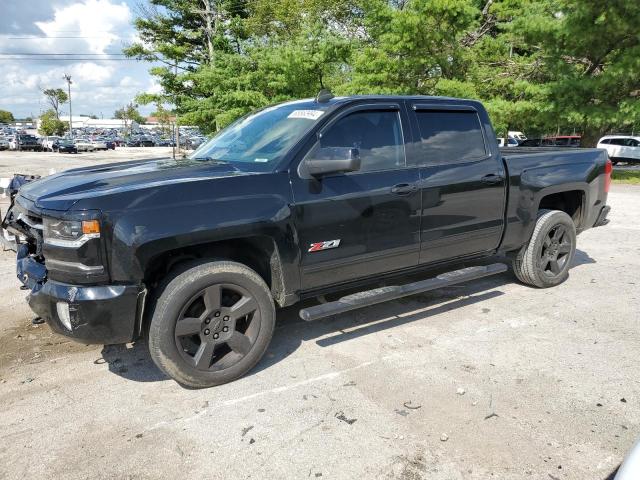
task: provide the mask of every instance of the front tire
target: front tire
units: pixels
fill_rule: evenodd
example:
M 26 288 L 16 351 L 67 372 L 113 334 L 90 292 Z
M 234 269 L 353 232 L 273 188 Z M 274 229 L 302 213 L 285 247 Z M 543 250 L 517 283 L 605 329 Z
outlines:
M 269 288 L 256 272 L 244 265 L 229 261 L 192 262 L 174 274 L 160 287 L 149 329 L 149 346 L 151 357 L 159 368 L 180 384 L 196 388 L 209 387 L 226 383 L 241 377 L 257 364 L 265 352 L 272 337 L 275 324 L 275 308 Z
M 517 278 L 523 283 L 542 288 L 546 288 L 558 285 L 567 279 L 569 269 L 575 254 L 577 237 L 575 225 L 571 217 L 564 212 L 556 210 L 540 210 L 533 234 L 529 242 L 518 253 L 513 261 L 513 269 Z

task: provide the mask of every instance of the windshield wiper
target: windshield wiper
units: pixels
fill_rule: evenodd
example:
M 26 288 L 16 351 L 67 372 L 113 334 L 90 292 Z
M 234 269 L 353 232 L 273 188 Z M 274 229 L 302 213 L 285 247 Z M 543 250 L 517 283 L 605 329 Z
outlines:
M 202 157 L 192 157 L 192 160 L 201 161 L 205 161 L 217 164 L 230 164 L 231 162 L 214 158 L 209 156 L 206 156 Z

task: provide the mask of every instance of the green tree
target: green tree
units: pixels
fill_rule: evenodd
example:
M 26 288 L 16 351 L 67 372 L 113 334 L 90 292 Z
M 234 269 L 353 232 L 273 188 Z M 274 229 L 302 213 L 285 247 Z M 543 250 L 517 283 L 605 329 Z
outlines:
M 63 89 L 59 88 L 48 88 L 42 90 L 42 92 L 46 98 L 52 109 L 57 120 L 60 116 L 60 107 L 68 101 L 68 95 Z
M 160 94 L 137 96 L 141 103 L 161 102 L 173 104 L 182 123 L 198 125 L 206 131 L 216 131 L 247 111 L 281 100 L 314 96 L 321 87 L 328 87 L 338 94 L 373 93 L 426 94 L 478 98 L 486 104 L 499 135 L 517 129 L 531 134 L 582 131 L 586 144 L 593 143 L 600 134 L 612 130 L 637 130 L 640 124 L 640 37 L 637 33 L 640 10 L 629 0 L 365 0 L 152 0 L 135 23 L 142 41 L 124 50 L 130 56 L 165 63 L 151 69 L 163 89 Z
M 68 128 L 68 122 L 64 122 L 59 120 L 54 110 L 51 109 L 44 112 L 40 117 L 40 124 L 38 130 L 41 135 L 46 136 L 50 136 L 55 135 L 59 136 L 63 135 Z
M 122 119 L 126 121 L 132 121 L 141 124 L 145 123 L 146 119 L 145 117 L 141 115 L 137 109 L 137 106 L 133 104 L 128 104 L 128 105 L 115 111 L 114 114 L 114 118 L 118 119 Z
M 9 123 L 14 121 L 14 117 L 12 113 L 8 111 L 4 110 L 0 110 L 0 123 Z
M 552 117 L 565 127 L 576 126 L 583 134 L 583 142 L 593 147 L 600 136 L 611 130 L 629 130 L 640 124 L 640 38 L 637 31 L 640 20 L 640 11 L 634 2 L 619 0 L 604 2 L 596 0 L 564 0 L 556 3 L 555 8 L 548 8 L 547 13 L 524 30 L 523 36 L 529 43 L 540 47 L 544 55 L 548 95 L 547 99 Z
M 169 134 L 171 131 L 171 126 L 173 118 L 171 111 L 167 110 L 161 102 L 156 102 L 156 110 L 150 115 L 157 118 L 161 130 L 163 134 Z

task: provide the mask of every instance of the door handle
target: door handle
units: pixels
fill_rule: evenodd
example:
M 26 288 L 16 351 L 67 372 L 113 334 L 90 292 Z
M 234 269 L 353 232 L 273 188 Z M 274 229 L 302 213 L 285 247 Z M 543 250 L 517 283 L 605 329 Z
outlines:
M 391 192 L 398 195 L 408 195 L 414 193 L 418 190 L 418 187 L 414 184 L 405 183 L 401 183 L 396 185 L 391 188 Z
M 500 175 L 493 174 L 489 174 L 481 178 L 481 182 L 485 184 L 495 185 L 503 182 L 505 178 L 504 176 Z

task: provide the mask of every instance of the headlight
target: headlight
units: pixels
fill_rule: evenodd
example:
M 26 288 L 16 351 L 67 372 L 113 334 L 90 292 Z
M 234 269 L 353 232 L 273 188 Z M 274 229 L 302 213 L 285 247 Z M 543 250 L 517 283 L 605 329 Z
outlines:
M 49 245 L 62 247 L 77 248 L 81 246 L 89 240 L 100 237 L 100 225 L 98 220 L 85 220 L 81 221 L 61 220 L 45 217 L 43 220 L 43 231 L 44 243 Z

